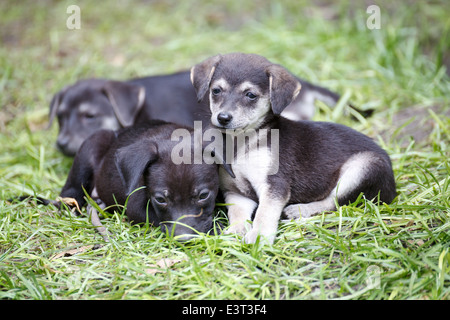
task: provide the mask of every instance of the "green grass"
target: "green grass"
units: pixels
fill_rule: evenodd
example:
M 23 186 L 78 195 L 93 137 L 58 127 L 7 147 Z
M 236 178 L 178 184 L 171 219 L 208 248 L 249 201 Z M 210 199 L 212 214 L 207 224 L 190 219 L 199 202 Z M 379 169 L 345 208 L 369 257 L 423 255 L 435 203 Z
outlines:
M 407 3 L 381 2 L 381 30 L 366 29 L 366 5 L 358 2 L 312 2 L 295 0 L 279 2 L 259 1 L 214 3 L 197 1 L 124 1 L 119 4 L 79 1 L 82 25 L 80 30 L 67 30 L 66 25 L 68 1 L 2 1 L 0 7 L 0 200 L 0 299 L 380 299 L 450 299 L 450 170 L 448 145 L 450 140 L 450 87 L 448 65 L 450 61 L 448 7 L 444 1 L 427 4 L 420 2 Z M 4 200 L 16 195 L 27 194 L 57 198 L 73 159 L 63 157 L 54 146 L 57 128 L 46 131 L 48 105 L 54 92 L 80 78 L 103 77 L 122 79 L 185 69 L 213 54 L 234 51 L 258 53 L 289 68 L 293 73 L 342 93 L 360 108 L 376 108 L 373 118 L 356 121 L 319 103 L 316 119 L 344 123 L 374 138 L 391 156 L 399 194 L 392 205 L 376 206 L 363 198 L 330 214 L 317 216 L 305 222 L 293 221 L 280 223 L 278 236 L 273 246 L 246 245 L 233 236 L 209 235 L 181 244 L 154 229 L 129 225 L 121 212 L 105 217 L 102 222 L 114 235 L 114 240 L 106 245 L 85 217 L 74 217 L 67 211 L 30 203 L 9 203 Z M 225 214 L 219 210 L 218 219 L 226 222 Z M 158 266 L 166 260 L 167 267 Z

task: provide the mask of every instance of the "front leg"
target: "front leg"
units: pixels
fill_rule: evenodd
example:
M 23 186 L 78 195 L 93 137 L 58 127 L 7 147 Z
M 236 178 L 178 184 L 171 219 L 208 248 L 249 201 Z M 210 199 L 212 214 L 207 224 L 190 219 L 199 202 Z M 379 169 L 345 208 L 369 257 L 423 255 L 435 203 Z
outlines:
M 282 211 L 289 199 L 289 195 L 281 195 L 268 187 L 263 189 L 259 196 L 259 205 L 256 211 L 252 229 L 245 235 L 245 243 L 255 243 L 258 237 L 261 236 L 261 240 L 269 244 L 273 243 L 275 238 Z
M 236 233 L 234 234 L 244 235 L 251 227 L 248 222 L 251 218 L 253 212 L 257 205 L 256 202 L 244 196 L 237 193 L 229 192 L 225 194 L 225 202 L 231 204 L 228 208 L 227 214 L 228 216 L 230 226 L 228 228 L 224 233 L 229 234 Z
M 102 236 L 105 241 L 105 242 L 109 242 L 110 234 L 107 230 L 102 224 L 99 218 L 98 213 L 98 212 L 95 207 L 90 204 L 88 204 L 87 209 L 91 222 L 97 229 L 97 230 Z M 101 200 L 98 196 L 97 190 L 94 186 L 94 188 L 91 194 L 91 198 L 97 203 L 101 210 L 105 210 L 106 206 Z

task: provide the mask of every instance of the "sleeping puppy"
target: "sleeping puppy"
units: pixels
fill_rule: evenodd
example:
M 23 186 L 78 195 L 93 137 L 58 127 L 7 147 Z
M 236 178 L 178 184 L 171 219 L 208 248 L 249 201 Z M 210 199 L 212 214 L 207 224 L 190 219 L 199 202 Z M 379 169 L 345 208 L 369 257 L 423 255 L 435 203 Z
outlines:
M 59 131 L 57 141 L 57 148 L 67 156 L 74 156 L 84 140 L 99 129 L 115 130 L 156 119 L 183 125 L 192 126 L 193 119 L 204 120 L 209 117 L 197 103 L 195 93 L 189 80 L 189 72 L 182 72 L 173 74 L 134 79 L 127 81 L 116 81 L 104 79 L 85 79 L 64 88 L 54 96 L 50 104 L 49 123 L 49 128 L 56 116 L 59 124 Z
M 345 126 L 332 123 L 304 121 L 292 121 L 279 116 L 299 93 L 301 86 L 298 80 L 280 65 L 273 64 L 263 57 L 252 54 L 233 53 L 211 57 L 191 69 L 191 79 L 199 99 L 206 101 L 211 111 L 211 125 L 224 133 L 227 139 L 226 158 L 237 178 L 232 179 L 220 169 L 220 186 L 228 206 L 229 227 L 228 232 L 245 235 L 244 241 L 254 244 L 259 236 L 269 243 L 273 243 L 281 214 L 290 219 L 310 216 L 325 211 L 336 210 L 336 204 L 343 205 L 355 201 L 362 192 L 367 199 L 390 203 L 397 194 L 389 156 L 369 138 Z M 253 224 L 249 223 L 254 213 Z
M 57 140 L 57 148 L 66 155 L 73 156 L 86 138 L 96 131 L 102 129 L 114 130 L 140 123 L 144 123 L 152 119 L 156 119 L 183 125 L 192 126 L 195 119 L 209 123 L 209 107 L 197 103 L 196 95 L 189 78 L 189 71 L 174 74 L 154 76 L 123 81 L 115 81 L 104 79 L 85 79 L 64 88 L 54 96 L 50 104 L 49 123 L 49 128 L 56 116 L 59 124 L 59 132 Z M 339 99 L 339 95 L 324 88 L 309 83 L 299 78 L 303 86 L 304 90 L 284 111 L 282 115 L 295 120 L 311 119 L 314 113 L 314 101 L 318 99 L 333 107 Z
M 159 121 L 153 121 L 151 126 L 139 126 L 122 129 L 117 132 L 109 130 L 99 130 L 86 140 L 77 153 L 66 182 L 60 194 L 61 198 L 74 198 L 81 208 L 86 202 L 84 190 L 97 202 L 102 209 L 126 205 L 126 215 L 132 223 L 149 223 L 155 226 L 162 225 L 162 230 L 183 240 L 187 240 L 198 232 L 208 232 L 212 226 L 213 212 L 218 191 L 218 165 L 203 162 L 196 164 L 183 163 L 175 164 L 172 158 L 172 150 L 178 143 L 170 138 L 175 130 L 184 130 L 189 136 L 193 130 L 177 125 Z M 98 218 L 97 212 L 93 207 L 89 208 L 92 221 L 104 238 L 108 241 L 108 235 Z

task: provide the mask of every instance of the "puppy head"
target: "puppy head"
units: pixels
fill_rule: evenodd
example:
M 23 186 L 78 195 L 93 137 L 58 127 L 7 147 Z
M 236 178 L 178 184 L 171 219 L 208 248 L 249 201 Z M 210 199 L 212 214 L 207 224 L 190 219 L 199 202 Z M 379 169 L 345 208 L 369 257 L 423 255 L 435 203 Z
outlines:
M 200 101 L 208 94 L 211 113 L 211 121 L 214 126 L 225 129 L 244 129 L 257 128 L 269 114 L 279 115 L 299 93 L 301 86 L 297 79 L 281 66 L 273 64 L 264 57 L 254 54 L 233 53 L 229 54 L 214 56 L 195 66 L 191 70 L 191 81 L 197 93 L 197 97 Z
M 218 191 L 219 179 L 217 165 L 199 164 L 174 164 L 168 159 L 162 159 L 150 166 L 145 179 L 152 205 L 156 215 L 161 223 L 161 230 L 171 235 L 176 236 L 181 240 L 187 240 L 198 232 L 206 233 L 212 228 L 214 207 Z
M 98 130 L 103 129 L 115 130 L 132 124 L 135 116 L 139 111 L 144 103 L 145 93 L 144 88 L 126 83 L 101 79 L 89 79 L 80 81 L 73 85 L 64 88 L 54 96 L 50 104 L 49 123 L 49 128 L 56 116 L 59 124 L 59 131 L 57 141 L 57 145 L 60 151 L 69 156 L 74 156 L 84 140 Z
M 199 164 L 175 164 L 171 158 L 171 152 L 176 143 L 168 139 L 141 139 L 133 143 L 116 150 L 115 163 L 127 195 L 131 193 L 142 185 L 146 187 L 147 196 L 154 216 L 148 218 L 161 225 L 162 231 L 174 236 L 181 240 L 187 240 L 198 232 L 206 233 L 211 230 L 216 197 L 218 193 L 219 178 L 218 165 L 203 162 Z

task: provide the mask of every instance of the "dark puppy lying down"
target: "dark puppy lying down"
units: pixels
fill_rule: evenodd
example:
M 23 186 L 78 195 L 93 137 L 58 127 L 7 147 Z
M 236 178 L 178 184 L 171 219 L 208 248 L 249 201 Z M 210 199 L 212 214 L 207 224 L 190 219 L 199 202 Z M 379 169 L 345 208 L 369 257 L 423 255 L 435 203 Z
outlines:
M 110 130 L 100 130 L 87 139 L 82 145 L 75 158 L 67 180 L 61 192 L 61 197 L 75 198 L 81 208 L 86 202 L 83 188 L 103 208 L 127 203 L 126 214 L 131 223 L 147 222 L 155 226 L 161 225 L 163 230 L 183 240 L 188 239 L 197 232 L 206 232 L 211 229 L 214 207 L 219 185 L 217 164 L 175 164 L 172 160 L 172 150 L 178 141 L 171 141 L 171 134 L 182 126 L 154 121 L 151 126 L 139 126 L 122 129 L 117 133 Z M 93 220 L 94 224 L 101 227 L 100 223 Z M 100 232 L 105 236 L 103 228 L 99 228 Z M 190 133 L 192 129 L 182 128 Z
M 56 116 L 59 126 L 59 132 L 57 140 L 57 145 L 60 151 L 69 156 L 74 156 L 84 140 L 99 129 L 116 130 L 136 124 L 145 123 L 152 119 L 161 120 L 178 124 L 192 126 L 193 119 L 202 120 L 207 116 L 198 104 L 196 98 L 195 93 L 189 80 L 189 72 L 181 72 L 173 74 L 133 79 L 128 81 L 117 81 L 96 78 L 81 80 L 72 85 L 67 86 L 55 94 L 50 104 L 49 123 L 49 128 Z

